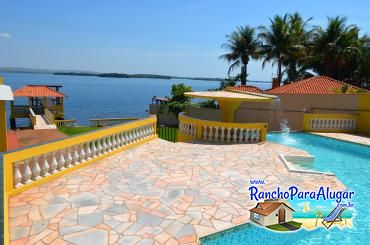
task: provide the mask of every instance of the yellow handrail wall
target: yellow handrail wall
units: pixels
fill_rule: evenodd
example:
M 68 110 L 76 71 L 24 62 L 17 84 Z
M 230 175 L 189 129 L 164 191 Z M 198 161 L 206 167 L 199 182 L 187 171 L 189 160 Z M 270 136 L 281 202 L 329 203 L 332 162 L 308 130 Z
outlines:
M 357 115 L 345 114 L 304 114 L 304 131 L 312 131 L 311 125 L 310 124 L 310 120 L 315 119 L 351 119 L 358 120 L 359 117 Z M 330 130 L 328 129 L 324 129 L 319 131 L 324 132 L 326 131 L 329 132 L 351 132 L 354 130 L 342 130 L 334 129 Z
M 198 140 L 202 139 L 203 124 L 204 125 L 209 126 L 213 126 L 229 128 L 257 128 L 261 129 L 260 133 L 261 141 L 266 141 L 267 125 L 267 123 L 229 123 L 213 121 L 204 120 L 200 119 L 192 118 L 183 114 L 179 114 L 179 119 L 180 123 L 183 122 L 187 122 L 192 123 L 197 125 L 197 130 L 196 135 Z M 178 136 L 178 141 L 182 142 L 192 140 L 191 136 L 187 136 L 183 134 L 179 131 Z
M 12 196 L 39 185 L 43 184 L 61 176 L 86 166 L 94 162 L 130 148 L 144 143 L 157 138 L 156 125 L 157 120 L 155 115 L 150 117 L 125 124 L 120 125 L 97 130 L 84 134 L 48 143 L 11 152 L 5 152 L 3 155 L 3 179 L 4 187 L 3 191 L 4 195 L 4 244 L 10 244 L 9 228 L 8 199 Z M 90 141 L 124 131 L 147 125 L 149 124 L 153 124 L 154 130 L 154 135 L 139 141 L 135 142 L 105 154 L 66 169 L 47 176 L 16 189 L 13 186 L 13 163 L 61 149 Z
M 35 126 L 36 122 L 36 115 L 31 107 L 30 109 L 29 107 L 29 116 L 31 121 L 32 127 Z

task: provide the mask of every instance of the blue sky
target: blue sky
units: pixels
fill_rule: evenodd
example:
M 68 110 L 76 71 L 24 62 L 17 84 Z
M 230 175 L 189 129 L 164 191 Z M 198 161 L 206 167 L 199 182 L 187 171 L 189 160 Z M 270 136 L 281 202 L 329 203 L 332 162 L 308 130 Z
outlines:
M 276 14 L 283 14 L 298 11 L 306 18 L 314 16 L 313 25 L 326 24 L 326 16 L 344 15 L 348 17 L 349 23 L 355 23 L 366 33 L 370 33 L 370 1 L 366 0 L 319 0 L 251 1 L 243 0 L 239 1 L 229 0 L 219 1 L 213 0 L 134 0 L 130 1 L 68 0 L 59 1 L 37 0 L 3 0 L 0 5 L 1 10 L 0 33 L 0 66 L 10 66 L 57 69 L 73 69 L 106 72 L 139 73 L 149 73 L 188 76 L 224 77 L 227 73 L 227 64 L 217 58 L 224 52 L 220 46 L 225 41 L 225 37 L 239 25 L 259 26 L 268 24 L 268 18 Z M 262 70 L 260 62 L 251 62 L 249 66 L 249 80 L 270 80 L 275 70 L 269 66 Z

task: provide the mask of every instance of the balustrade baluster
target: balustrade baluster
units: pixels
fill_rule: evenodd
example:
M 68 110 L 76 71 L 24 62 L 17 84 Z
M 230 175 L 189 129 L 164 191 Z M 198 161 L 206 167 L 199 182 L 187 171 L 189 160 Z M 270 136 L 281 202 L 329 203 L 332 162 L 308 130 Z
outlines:
M 238 142 L 241 143 L 243 142 L 243 135 L 244 129 L 240 128 L 239 131 L 238 139 L 239 137 Z
M 84 162 L 85 160 L 86 154 L 84 149 L 84 145 L 85 145 L 83 142 L 81 145 L 80 143 L 80 148 L 79 159 L 80 163 Z
M 260 129 L 256 129 L 256 141 L 258 142 L 262 141 L 260 139 Z
M 129 140 L 128 139 L 128 133 L 126 130 L 123 134 L 123 144 L 126 145 L 127 145 Z
M 207 132 L 207 127 L 203 125 L 203 140 L 207 140 L 207 135 L 208 137 Z
M 76 144 L 73 148 L 72 163 L 73 165 L 77 165 L 78 164 L 79 156 L 78 151 L 78 147 Z
M 231 139 L 231 128 L 227 128 L 228 133 L 227 131 L 227 137 L 226 142 L 229 143 L 230 143 Z
M 101 155 L 103 150 L 102 143 L 103 138 L 101 138 L 96 141 L 97 143 L 97 156 L 100 156 Z
M 213 127 L 211 126 L 209 126 L 209 131 L 208 140 L 211 141 L 213 140 Z
M 92 157 L 92 151 L 90 147 L 90 144 L 94 143 L 92 142 L 86 142 L 85 149 L 85 160 L 90 160 Z
M 224 142 L 225 140 L 225 136 L 224 132 L 225 128 L 224 127 L 220 127 L 221 131 L 219 138 L 220 143 L 221 142 Z
M 59 158 L 57 162 L 58 163 L 57 166 L 57 170 L 59 170 L 60 171 L 65 169 L 65 167 L 64 167 L 66 162 L 64 157 L 64 153 L 63 155 L 64 151 L 62 150 L 60 150 L 59 153 Z
M 73 159 L 72 160 L 71 149 L 70 147 L 67 147 L 66 150 L 65 166 L 65 168 L 69 168 L 72 163 Z
M 31 177 L 32 173 L 29 165 L 30 161 L 29 159 L 28 159 L 24 161 L 23 169 L 22 178 L 21 180 L 22 184 L 27 184 L 31 182 Z
M 115 135 L 112 135 L 111 139 L 112 137 L 112 145 L 111 149 L 113 150 L 117 149 L 117 143 L 115 137 Z
M 13 170 L 14 174 L 13 179 L 14 183 L 13 183 L 15 188 L 18 188 L 22 186 L 23 184 L 21 183 L 22 177 L 20 170 L 19 171 L 20 164 L 21 163 L 17 162 L 13 165 Z
M 49 175 L 49 165 L 47 159 L 47 154 L 44 154 L 43 157 L 43 161 L 41 167 L 41 176 L 44 177 Z
M 107 137 L 106 138 L 107 152 L 111 152 L 112 148 L 112 145 L 111 136 L 109 136 Z
M 91 153 L 90 158 L 95 158 L 97 154 L 96 142 L 100 139 L 98 139 L 91 142 Z
M 33 164 L 32 173 L 32 177 L 31 175 L 32 180 L 36 180 L 40 178 L 40 172 L 41 170 L 39 166 L 39 160 L 38 162 L 39 156 L 35 156 L 33 159 Z
M 238 129 L 237 128 L 233 128 L 233 143 L 236 143 L 237 141 L 237 131 Z
M 52 174 L 56 172 L 56 169 L 58 165 L 56 158 L 56 153 L 55 151 L 51 153 L 51 159 L 49 167 L 49 172 Z
M 106 143 L 107 137 L 103 137 L 102 140 L 102 154 L 105 154 L 107 151 L 107 144 Z

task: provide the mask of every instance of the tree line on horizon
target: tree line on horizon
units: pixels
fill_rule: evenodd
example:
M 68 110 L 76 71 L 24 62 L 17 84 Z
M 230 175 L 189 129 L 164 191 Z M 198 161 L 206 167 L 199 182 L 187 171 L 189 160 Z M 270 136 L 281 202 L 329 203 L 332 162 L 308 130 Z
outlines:
M 360 28 L 353 24 L 347 24 L 347 18 L 339 16 L 333 17 L 328 17 L 328 21 L 325 27 L 319 26 L 311 26 L 312 17 L 305 20 L 298 12 L 293 14 L 277 15 L 270 19 L 270 24 L 267 26 L 251 27 L 247 25 L 239 27 L 229 35 L 226 36 L 227 40 L 222 46 L 228 52 L 219 58 L 225 60 L 229 63 L 228 76 L 236 69 L 240 69 L 240 73 L 234 78 L 242 83 L 242 85 L 246 85 L 248 73 L 247 66 L 250 60 L 261 60 L 263 69 L 269 63 L 277 68 L 276 76 L 279 86 L 281 83 L 288 84 L 306 78 L 317 75 L 327 76 L 359 87 L 366 88 L 370 88 L 370 40 L 369 36 L 360 34 Z

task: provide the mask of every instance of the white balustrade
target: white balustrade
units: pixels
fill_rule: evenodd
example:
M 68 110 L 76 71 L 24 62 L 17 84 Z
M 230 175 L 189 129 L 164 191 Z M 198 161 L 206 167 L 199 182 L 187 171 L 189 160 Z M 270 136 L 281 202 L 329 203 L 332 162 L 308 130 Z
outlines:
M 259 128 L 230 127 L 205 125 L 200 126 L 201 134 L 201 139 L 207 141 L 217 142 L 222 143 L 254 143 L 262 141 L 261 136 L 261 129 Z M 197 124 L 190 123 L 188 122 L 184 122 L 180 121 L 179 128 L 180 133 L 193 139 L 197 139 Z
M 354 131 L 356 128 L 357 120 L 355 119 L 332 118 L 331 119 L 323 118 L 314 118 L 309 120 L 309 125 L 312 131 L 313 130 L 334 130 L 332 131 L 339 130 L 350 130 Z
M 79 164 L 101 156 L 105 154 L 119 149 L 128 145 L 142 140 L 154 135 L 156 123 L 142 126 L 99 138 L 53 151 L 45 153 L 26 159 L 19 161 L 13 163 L 13 185 L 15 189 L 31 183 L 45 177 L 67 169 Z M 192 124 L 186 125 L 187 135 L 195 137 L 196 135 L 196 125 Z

